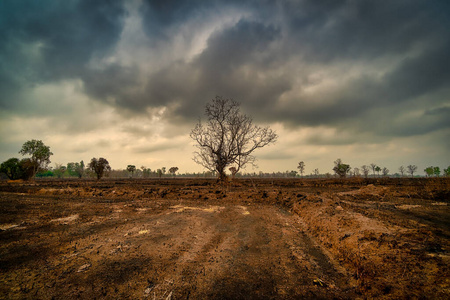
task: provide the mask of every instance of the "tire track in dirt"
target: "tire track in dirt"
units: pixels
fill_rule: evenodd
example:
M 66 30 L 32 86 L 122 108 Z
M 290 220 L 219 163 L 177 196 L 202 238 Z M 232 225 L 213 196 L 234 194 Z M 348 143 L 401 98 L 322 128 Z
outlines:
M 133 210 L 126 213 L 115 210 L 110 215 L 121 222 L 114 225 L 108 223 L 101 227 L 101 220 L 93 222 L 89 219 L 79 219 L 69 224 L 52 226 L 66 226 L 69 230 L 61 231 L 61 243 L 56 252 L 46 259 L 45 264 L 37 264 L 18 271 L 29 275 L 23 277 L 23 282 L 16 282 L 19 289 L 25 286 L 36 298 L 67 297 L 97 298 L 158 299 L 249 299 L 262 298 L 266 299 L 319 298 L 353 298 L 352 289 L 344 275 L 337 272 L 326 256 L 308 237 L 301 229 L 298 217 L 271 205 L 244 206 L 240 205 L 228 205 L 221 207 L 204 206 L 191 202 L 183 206 L 181 202 L 175 206 L 166 206 L 159 210 L 145 209 Z M 12 272 L 11 276 L 17 277 L 19 273 Z M 71 236 L 73 232 L 79 233 Z
M 193 233 L 202 230 L 201 238 L 197 238 L 189 250 L 178 258 L 171 272 L 150 291 L 151 297 L 164 297 L 171 293 L 179 298 L 216 298 L 223 299 L 258 298 L 286 298 L 297 297 L 326 298 L 345 293 L 345 290 L 351 289 L 339 273 L 335 271 L 325 255 L 295 226 L 294 216 L 287 214 L 283 216 L 276 208 L 267 206 L 250 208 L 237 206 L 226 208 L 220 212 L 207 214 L 192 210 L 185 217 L 193 223 L 202 222 L 202 228 L 189 225 Z M 183 230 L 184 239 L 189 239 L 189 231 Z M 341 289 L 337 290 L 335 282 L 338 282 Z M 308 259 L 312 255 L 314 259 Z

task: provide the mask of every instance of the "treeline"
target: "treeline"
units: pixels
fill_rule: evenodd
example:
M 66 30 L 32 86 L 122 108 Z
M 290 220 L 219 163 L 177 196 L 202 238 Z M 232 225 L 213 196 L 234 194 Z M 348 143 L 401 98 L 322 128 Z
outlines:
M 128 165 L 126 169 L 112 169 L 106 158 L 92 158 L 90 162 L 86 165 L 84 161 L 76 162 L 70 162 L 65 165 L 55 163 L 55 167 L 49 167 L 51 152 L 49 147 L 44 144 L 41 140 L 32 140 L 24 143 L 21 149 L 18 153 L 24 156 L 29 155 L 30 157 L 21 159 L 17 158 L 11 158 L 7 160 L 0 165 L 0 176 L 14 180 L 20 179 L 27 180 L 31 178 L 97 178 L 98 180 L 105 176 L 112 178 L 151 178 L 174 177 L 188 177 L 209 178 L 219 177 L 218 173 L 213 171 L 177 173 L 179 168 L 174 166 L 169 168 L 164 167 L 153 169 L 142 166 L 138 168 L 134 165 Z M 237 171 L 236 167 L 230 167 L 229 170 L 232 178 L 249 178 L 253 177 L 268 178 L 330 178 L 337 177 L 341 178 L 350 177 L 402 177 L 409 176 L 414 177 L 418 169 L 417 165 L 400 166 L 397 173 L 391 174 L 389 170 L 385 167 L 381 167 L 373 163 L 359 167 L 352 167 L 348 164 L 344 163 L 341 159 L 337 159 L 334 163 L 334 167 L 329 169 L 335 173 L 327 172 L 322 175 L 317 167 L 309 176 L 304 174 L 306 165 L 303 161 L 299 162 L 297 167 L 298 171 L 294 170 L 288 170 L 284 172 L 277 172 L 265 173 L 261 171 L 257 173 L 253 172 L 246 173 Z M 441 170 L 439 167 L 431 166 L 424 169 L 424 173 L 428 177 L 450 176 L 450 166 Z

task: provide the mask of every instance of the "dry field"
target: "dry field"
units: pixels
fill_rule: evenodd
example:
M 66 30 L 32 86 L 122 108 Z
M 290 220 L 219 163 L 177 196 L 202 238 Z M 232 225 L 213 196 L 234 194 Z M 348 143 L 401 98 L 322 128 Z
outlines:
M 238 180 L 227 186 L 217 185 L 214 180 L 197 179 L 129 180 L 104 179 L 100 181 L 62 180 L 39 180 L 35 182 L 0 182 L 0 298 L 5 299 L 119 299 L 316 299 L 415 298 L 450 299 L 450 179 L 405 179 L 302 180 L 296 179 L 268 179 Z

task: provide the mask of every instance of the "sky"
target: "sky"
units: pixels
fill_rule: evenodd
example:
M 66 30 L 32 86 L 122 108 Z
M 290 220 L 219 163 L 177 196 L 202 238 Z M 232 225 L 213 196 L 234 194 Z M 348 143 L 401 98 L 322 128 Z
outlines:
M 177 166 L 180 173 L 204 171 L 192 160 L 195 147 L 188 135 L 200 118 L 204 119 L 205 105 L 218 95 L 240 102 L 242 112 L 251 116 L 256 124 L 272 128 L 279 136 L 276 143 L 255 152 L 258 167 L 246 167 L 247 172 L 271 172 L 295 170 L 301 160 L 305 162 L 305 175 L 318 168 L 320 173 L 331 172 L 337 158 L 353 167 L 374 163 L 395 173 L 401 165 L 416 164 L 420 174 L 426 166 L 450 166 L 450 1 L 402 0 L 383 1 L 363 0 L 259 0 L 161 1 L 139 0 L 124 1 L 56 0 L 1 0 L 0 8 L 0 162 L 19 156 L 18 152 L 25 140 L 40 139 L 53 151 L 51 166 L 99 157 L 106 158 L 113 169 L 122 169 L 131 164 L 153 169 Z

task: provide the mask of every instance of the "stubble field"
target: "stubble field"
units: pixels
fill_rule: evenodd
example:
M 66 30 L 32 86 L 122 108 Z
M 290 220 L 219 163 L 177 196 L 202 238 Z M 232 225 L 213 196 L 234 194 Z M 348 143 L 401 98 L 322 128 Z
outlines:
M 62 299 L 66 298 L 143 299 L 290 299 L 421 298 L 450 299 L 450 239 L 450 180 L 446 178 L 424 179 L 321 179 L 238 179 L 227 185 L 219 185 L 212 179 L 169 179 L 99 180 L 38 180 L 34 182 L 0 182 L 0 299 Z

